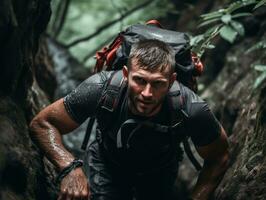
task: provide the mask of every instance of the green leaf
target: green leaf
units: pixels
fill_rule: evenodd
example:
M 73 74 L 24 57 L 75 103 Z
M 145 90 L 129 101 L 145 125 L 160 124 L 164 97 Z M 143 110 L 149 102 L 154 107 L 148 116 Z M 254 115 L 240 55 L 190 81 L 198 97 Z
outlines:
M 242 3 L 244 2 L 238 1 L 235 2 L 230 4 L 227 9 L 228 12 L 231 13 L 236 10 L 240 8 L 246 6 Z
M 246 52 L 246 54 L 259 49 L 265 49 L 266 47 L 266 39 L 265 39 L 261 41 L 259 41 L 259 42 L 255 44 L 247 50 L 246 50 L 245 54 Z
M 208 35 L 215 35 L 219 30 L 222 25 L 223 24 L 219 24 L 217 25 L 216 25 L 208 29 L 208 30 L 203 34 L 207 36 Z
M 258 78 L 257 77 L 253 86 L 254 89 L 258 88 L 258 86 L 260 86 L 266 78 L 266 72 L 262 73 Z
M 255 70 L 262 72 L 266 72 L 266 65 L 261 65 L 259 64 L 254 66 Z
M 198 25 L 198 27 L 202 27 L 210 24 L 215 22 L 220 21 L 219 17 L 218 19 L 214 19 L 205 21 L 202 23 Z
M 232 17 L 230 14 L 225 14 L 227 15 L 223 15 L 221 18 L 221 21 L 226 24 L 227 24 L 231 21 Z
M 227 25 L 224 25 L 220 30 L 219 32 L 221 37 L 227 41 L 231 43 L 233 43 L 235 41 L 237 34 L 237 33 L 234 29 Z
M 203 46 L 208 49 L 214 49 L 216 47 L 214 45 L 210 44 Z
M 248 0 L 246 1 L 238 1 L 230 4 L 228 8 L 226 9 L 228 13 L 231 13 L 241 8 L 251 5 L 256 3 L 256 0 Z
M 266 0 L 262 0 L 257 4 L 256 5 L 253 10 L 254 10 L 264 5 L 266 5 Z
M 200 15 L 200 17 L 204 20 L 208 20 L 216 18 L 220 18 L 223 14 L 224 16 L 224 10 L 221 10 L 217 11 L 205 14 Z
M 197 36 L 191 38 L 190 40 L 190 44 L 191 46 L 195 46 L 196 45 L 204 39 L 204 35 L 202 33 L 201 35 L 197 35 Z
M 231 23 L 230 23 L 233 28 L 237 31 L 239 35 L 244 36 L 245 32 L 244 26 L 240 23 L 236 21 L 232 20 Z
M 252 16 L 254 14 L 250 13 L 239 13 L 232 16 L 233 19 L 237 18 L 242 17 Z

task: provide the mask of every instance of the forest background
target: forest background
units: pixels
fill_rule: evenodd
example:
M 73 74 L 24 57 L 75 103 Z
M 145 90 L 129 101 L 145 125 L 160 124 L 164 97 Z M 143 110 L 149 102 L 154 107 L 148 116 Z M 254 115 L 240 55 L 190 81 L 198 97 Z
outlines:
M 92 74 L 92 68 L 95 62 L 94 58 L 95 52 L 112 41 L 116 34 L 131 24 L 142 23 L 151 19 L 157 19 L 168 29 L 187 32 L 190 36 L 192 48 L 201 58 L 205 66 L 205 72 L 199 79 L 199 95 L 209 103 L 217 117 L 224 126 L 228 134 L 230 142 L 230 166 L 223 180 L 217 189 L 213 199 L 266 199 L 266 160 L 265 156 L 266 146 L 265 120 L 266 76 L 266 9 L 266 0 L 243 0 L 239 1 L 219 0 L 186 1 L 168 0 L 149 0 L 145 1 L 137 0 L 93 0 L 89 1 L 81 0 L 72 1 L 68 0 L 23 0 L 19 1 L 4 0 L 0 1 L 0 98 L 0 199 L 8 200 L 15 199 L 55 199 L 57 187 L 54 183 L 56 173 L 53 167 L 31 141 L 28 132 L 28 125 L 31 119 L 43 108 L 51 102 L 64 96 L 77 86 L 80 82 Z M 197 173 L 185 158 L 180 168 L 179 177 L 177 181 L 177 194 L 181 198 L 187 195 L 194 182 Z M 85 123 L 82 127 L 64 138 L 66 145 L 77 155 L 85 154 L 79 149 L 86 127 Z

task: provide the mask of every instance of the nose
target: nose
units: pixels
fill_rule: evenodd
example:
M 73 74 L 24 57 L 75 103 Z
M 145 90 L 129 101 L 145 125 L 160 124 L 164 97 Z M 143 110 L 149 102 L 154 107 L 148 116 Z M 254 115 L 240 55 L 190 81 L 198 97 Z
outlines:
M 141 95 L 146 98 L 149 98 L 153 96 L 152 91 L 151 85 L 149 84 L 150 83 L 146 84 L 145 88 L 142 90 Z

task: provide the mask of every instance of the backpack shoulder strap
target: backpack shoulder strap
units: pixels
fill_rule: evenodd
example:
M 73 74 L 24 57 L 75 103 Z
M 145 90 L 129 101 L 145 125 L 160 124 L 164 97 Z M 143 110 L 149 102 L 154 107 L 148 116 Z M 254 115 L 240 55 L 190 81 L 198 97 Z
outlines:
M 181 89 L 180 84 L 178 81 L 175 81 L 170 89 L 169 93 L 168 94 L 168 100 L 171 112 L 171 120 L 172 126 L 173 126 L 178 123 L 185 120 L 188 116 L 183 109 L 185 102 L 184 96 Z
M 122 96 L 122 91 L 125 85 L 124 76 L 123 78 L 122 70 L 121 70 L 113 72 L 113 73 L 109 79 L 106 86 L 104 91 L 97 106 L 97 115 L 101 117 L 101 118 L 104 123 L 100 123 L 101 126 L 108 127 L 111 123 L 111 119 L 115 112 L 120 100 L 121 94 Z M 93 127 L 95 121 L 95 117 L 91 117 L 93 118 L 90 118 L 82 144 L 81 148 L 82 150 L 86 150 L 89 140 Z
M 104 92 L 100 101 L 100 109 L 103 109 L 110 112 L 114 112 L 116 109 L 119 103 L 120 98 L 122 94 L 122 89 L 124 88 L 125 84 L 124 77 L 121 69 L 120 71 L 115 71 L 110 78 L 107 84 Z
M 186 123 L 188 118 L 188 114 L 184 111 L 185 101 L 185 96 L 179 83 L 176 80 L 170 90 L 169 95 L 168 93 L 171 112 L 172 124 L 173 128 L 183 122 L 184 123 Z M 184 148 L 185 151 L 189 159 L 198 171 L 202 169 L 202 167 L 193 154 L 191 147 L 188 140 L 188 136 L 184 133 L 183 132 L 184 136 L 182 140 L 182 141 Z M 183 131 L 186 131 L 184 128 Z
M 123 75 L 122 70 L 120 70 L 114 72 L 107 83 L 105 90 L 98 105 L 97 117 L 99 126 L 102 130 L 105 129 L 109 128 L 112 124 L 113 119 L 117 113 L 117 109 L 122 101 L 122 98 L 121 98 L 124 93 L 123 91 L 125 91 L 124 89 L 126 85 L 126 83 Z

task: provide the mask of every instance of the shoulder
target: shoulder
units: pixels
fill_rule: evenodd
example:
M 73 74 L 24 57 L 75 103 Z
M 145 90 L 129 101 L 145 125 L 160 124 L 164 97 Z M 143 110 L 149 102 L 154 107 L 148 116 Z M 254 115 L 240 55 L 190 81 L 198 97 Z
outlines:
M 104 88 L 105 84 L 109 79 L 112 73 L 112 71 L 102 71 L 91 76 L 86 79 L 76 88 L 64 98 L 66 102 L 68 99 L 85 98 L 87 101 L 87 98 L 93 99 L 94 97 L 99 96 L 102 92 Z
M 186 87 L 181 84 L 180 87 L 181 95 L 183 95 L 184 99 L 184 104 L 183 108 L 185 113 L 187 114 L 188 118 L 186 125 L 188 135 L 189 135 L 196 146 L 204 146 L 211 143 L 220 136 L 221 128 L 221 126 L 219 122 L 215 116 L 210 109 L 206 101 L 205 101 L 196 94 L 193 91 Z
M 96 112 L 97 106 L 100 100 L 105 87 L 105 83 L 109 80 L 112 74 L 112 71 L 103 71 L 101 72 L 93 75 L 88 78 L 84 81 L 76 88 L 70 93 L 66 96 L 65 96 L 63 100 L 65 107 L 67 111 L 74 120 L 75 121 L 80 124 L 86 120 L 89 117 L 95 116 Z
M 193 117 L 197 115 L 203 113 L 201 112 L 209 111 L 209 107 L 206 101 L 205 101 L 198 95 L 190 89 L 182 84 L 183 83 L 179 83 L 181 96 L 183 100 L 183 107 L 184 111 L 188 114 L 189 117 Z

